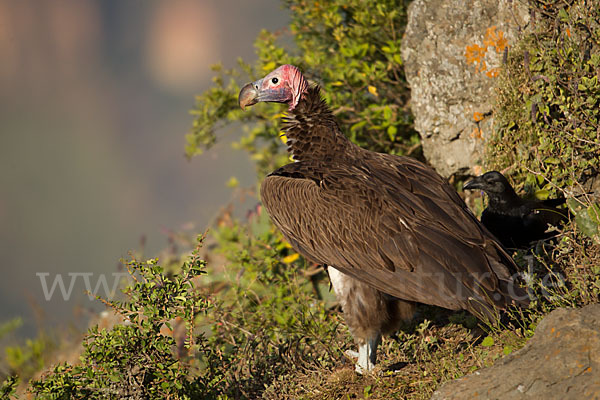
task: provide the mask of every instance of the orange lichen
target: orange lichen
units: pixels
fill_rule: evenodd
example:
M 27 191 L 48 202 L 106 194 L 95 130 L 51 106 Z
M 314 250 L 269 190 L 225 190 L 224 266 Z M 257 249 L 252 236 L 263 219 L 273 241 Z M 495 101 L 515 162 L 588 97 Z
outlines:
M 499 33 L 499 37 L 496 43 L 496 46 L 495 46 L 497 53 L 502 54 L 506 48 L 508 47 L 508 43 L 507 39 L 503 37 L 503 33 L 501 30 Z
M 479 127 L 475 127 L 471 133 L 471 135 L 470 133 L 471 138 L 478 139 L 482 139 L 483 137 L 481 129 Z
M 566 28 L 566 33 L 568 37 L 571 37 L 571 32 L 569 28 Z
M 474 44 L 470 46 L 466 46 L 466 52 L 465 56 L 468 64 L 477 64 L 476 71 L 485 71 L 486 67 L 486 63 L 485 63 L 484 59 L 487 49 L 479 46 L 478 44 Z
M 466 46 L 466 50 L 465 55 L 467 63 L 476 65 L 476 72 L 486 72 L 486 77 L 494 78 L 499 75 L 499 68 L 492 68 L 488 71 L 485 57 L 489 47 L 494 47 L 499 54 L 503 52 L 508 47 L 508 43 L 502 31 L 497 30 L 496 25 L 491 27 L 487 28 L 483 42 L 484 48 L 476 44 Z
M 491 47 L 495 46 L 495 37 L 497 36 L 496 31 L 496 26 L 491 26 L 493 27 L 487 28 L 485 37 L 483 42 L 486 47 Z
M 499 68 L 492 68 L 486 72 L 486 76 L 490 78 L 494 78 L 498 76 L 499 74 Z
M 473 120 L 474 118 L 475 122 L 479 122 L 479 121 L 483 120 L 484 116 L 483 113 L 479 112 L 474 112 L 473 115 Z
M 507 41 L 504 37 L 504 33 L 501 31 L 496 32 L 496 26 L 492 26 L 486 30 L 485 38 L 483 43 L 486 47 L 495 47 L 497 53 L 502 53 L 507 46 Z

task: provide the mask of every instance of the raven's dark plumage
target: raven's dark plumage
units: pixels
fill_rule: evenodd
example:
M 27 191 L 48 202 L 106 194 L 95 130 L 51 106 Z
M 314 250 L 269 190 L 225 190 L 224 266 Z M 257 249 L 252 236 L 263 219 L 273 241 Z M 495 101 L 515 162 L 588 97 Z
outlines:
M 497 237 L 505 247 L 524 249 L 529 248 L 534 242 L 552 237 L 557 233 L 549 230 L 550 226 L 559 226 L 569 218 L 566 209 L 555 208 L 565 202 L 564 198 L 541 200 L 543 201 L 526 200 L 518 196 L 506 178 L 500 173 L 496 171 L 491 171 L 469 181 L 464 185 L 463 189 L 480 189 L 488 195 L 489 202 L 487 208 L 482 212 L 481 221 L 485 227 Z
M 267 176 L 261 186 L 261 198 L 274 223 L 297 251 L 311 261 L 331 266 L 343 275 L 332 281 L 361 352 L 364 341 L 376 349 L 379 335 L 385 328 L 394 325 L 380 318 L 375 329 L 364 324 L 375 324 L 370 316 L 385 315 L 391 317 L 405 315 L 410 302 L 420 302 L 455 310 L 466 309 L 481 317 L 492 318 L 496 313 L 495 307 L 503 308 L 510 304 L 527 304 L 527 294 L 514 285 L 512 275 L 517 272 L 516 265 L 501 245 L 473 215 L 454 189 L 431 168 L 413 159 L 368 151 L 353 144 L 342 134 L 332 113 L 321 97 L 320 88 L 288 83 L 305 81 L 294 66 L 282 66 L 262 79 L 245 86 L 239 94 L 240 106 L 251 105 L 259 101 L 275 101 L 289 104 L 290 111 L 283 121 L 289 151 L 296 162 L 282 167 Z M 405 300 L 389 311 L 389 298 Z M 353 320 L 360 329 L 352 328 Z

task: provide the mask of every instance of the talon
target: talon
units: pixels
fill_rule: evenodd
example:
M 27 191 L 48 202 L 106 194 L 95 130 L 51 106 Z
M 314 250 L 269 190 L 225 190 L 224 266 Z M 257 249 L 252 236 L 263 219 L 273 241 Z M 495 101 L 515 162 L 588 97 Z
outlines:
M 356 351 L 351 350 L 347 350 L 343 353 L 348 357 L 350 358 L 357 359 L 359 357 L 359 353 Z

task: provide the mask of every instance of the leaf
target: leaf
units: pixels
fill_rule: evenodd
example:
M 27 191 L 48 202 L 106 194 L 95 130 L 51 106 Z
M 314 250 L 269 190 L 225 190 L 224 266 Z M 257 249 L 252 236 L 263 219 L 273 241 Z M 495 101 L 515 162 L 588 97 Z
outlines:
M 386 106 L 385 108 L 384 106 L 383 113 L 384 118 L 386 121 L 390 121 L 392 118 L 392 111 L 390 107 L 389 106 Z
M 396 136 L 397 130 L 396 126 L 392 125 L 390 125 L 387 129 L 388 136 L 391 141 L 394 141 Z
M 567 204 L 570 210 L 575 216 L 575 222 L 578 229 L 585 235 L 592 239 L 597 243 L 600 243 L 600 226 L 599 222 L 600 209 L 600 205 L 596 204 L 592 204 L 586 207 L 577 200 L 573 198 L 567 199 Z
M 368 87 L 369 94 L 370 92 L 373 96 L 377 97 L 379 96 L 377 90 L 378 89 L 374 86 L 370 85 Z
M 558 13 L 559 18 L 563 21 L 568 21 L 569 16 L 565 8 L 561 8 Z
M 547 189 L 536 190 L 535 195 L 536 199 L 541 200 L 545 200 L 549 198 L 550 194 L 550 193 Z
M 233 188 L 238 187 L 240 182 L 239 181 L 235 176 L 232 176 L 228 181 L 226 185 L 227 185 L 227 187 Z
M 482 342 L 482 346 L 486 347 L 490 347 L 494 345 L 494 340 L 491 336 L 487 336 Z
M 597 225 L 600 225 L 600 204 L 596 203 L 597 204 L 592 204 L 587 208 L 587 212 L 590 219 L 592 221 Z
M 352 125 L 350 129 L 351 129 L 352 133 L 353 132 L 357 131 L 364 127 L 367 123 L 367 121 L 366 120 L 362 120 Z
M 275 61 L 271 61 L 265 64 L 264 64 L 262 68 L 265 73 L 269 73 L 270 72 L 276 68 L 276 64 Z
M 282 261 L 285 263 L 290 264 L 297 260 L 300 256 L 298 253 L 294 253 L 284 257 Z

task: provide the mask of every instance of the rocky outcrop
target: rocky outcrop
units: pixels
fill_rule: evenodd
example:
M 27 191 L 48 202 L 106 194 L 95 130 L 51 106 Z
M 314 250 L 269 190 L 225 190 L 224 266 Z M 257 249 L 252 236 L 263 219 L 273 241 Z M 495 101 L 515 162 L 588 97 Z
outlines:
M 593 304 L 580 309 L 558 309 L 552 312 L 539 323 L 535 334 L 522 349 L 497 362 L 494 366 L 481 370 L 455 381 L 448 382 L 432 396 L 432 400 L 475 399 L 600 399 L 600 304 Z
M 408 8 L 408 22 L 402 44 L 402 54 L 407 78 L 411 88 L 411 106 L 415 119 L 415 127 L 421 136 L 425 156 L 438 172 L 446 177 L 453 174 L 466 175 L 479 174 L 480 170 L 472 168 L 480 164 L 483 150 L 483 142 L 492 130 L 492 98 L 495 78 L 504 53 L 515 40 L 518 29 L 525 26 L 530 18 L 528 8 L 520 1 L 498 0 L 414 0 Z

